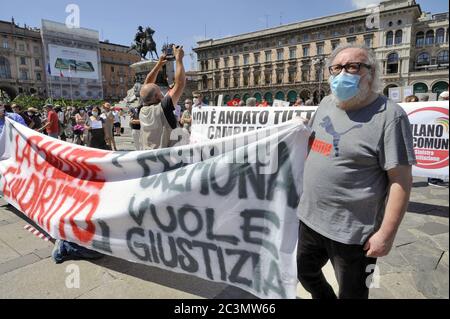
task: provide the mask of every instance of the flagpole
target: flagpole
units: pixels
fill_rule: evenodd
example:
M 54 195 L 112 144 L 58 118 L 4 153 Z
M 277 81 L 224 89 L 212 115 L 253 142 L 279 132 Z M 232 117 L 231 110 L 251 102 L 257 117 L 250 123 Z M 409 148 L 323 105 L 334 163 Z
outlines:
M 72 75 L 71 71 L 71 67 L 69 64 L 69 75 L 70 91 L 71 103 L 72 105 L 70 106 L 73 106 L 74 103 L 73 102 L 72 85 L 71 81 Z
M 53 104 L 53 98 L 52 81 L 52 76 L 50 67 L 50 63 L 48 63 L 48 72 L 47 72 L 49 75 L 50 84 L 49 91 L 51 100 L 51 104 Z
M 60 75 L 59 79 L 60 85 L 60 98 L 62 101 L 63 97 L 62 86 L 62 81 L 61 79 L 63 74 L 62 73 L 61 67 L 59 70 L 60 70 Z

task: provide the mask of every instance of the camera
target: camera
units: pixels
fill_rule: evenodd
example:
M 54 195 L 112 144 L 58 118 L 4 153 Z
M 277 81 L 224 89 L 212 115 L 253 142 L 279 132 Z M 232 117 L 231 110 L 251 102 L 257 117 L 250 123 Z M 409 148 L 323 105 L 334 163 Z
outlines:
M 175 60 L 174 51 L 173 53 L 173 48 L 174 44 L 168 44 L 163 47 L 163 53 L 166 54 L 166 60 L 169 61 L 173 61 Z M 176 46 L 177 50 L 179 47 L 180 46 Z

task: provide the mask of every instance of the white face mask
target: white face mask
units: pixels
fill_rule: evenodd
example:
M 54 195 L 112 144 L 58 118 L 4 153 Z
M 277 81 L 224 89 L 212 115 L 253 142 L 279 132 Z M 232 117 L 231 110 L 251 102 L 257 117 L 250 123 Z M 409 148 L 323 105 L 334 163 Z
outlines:
M 194 104 L 197 105 L 199 104 L 200 100 L 198 98 L 194 98 L 193 101 Z
M 98 112 L 96 111 L 94 111 L 92 112 L 93 116 L 97 117 L 98 116 Z

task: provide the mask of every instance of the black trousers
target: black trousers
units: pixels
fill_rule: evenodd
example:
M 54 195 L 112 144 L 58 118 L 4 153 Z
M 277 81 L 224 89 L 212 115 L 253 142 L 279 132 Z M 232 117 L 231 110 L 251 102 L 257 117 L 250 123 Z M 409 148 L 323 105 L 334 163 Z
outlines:
M 308 227 L 300 221 L 297 257 L 298 279 L 305 289 L 311 294 L 313 299 L 336 299 L 337 297 L 331 286 L 326 280 L 321 269 L 330 259 L 333 266 L 339 287 L 339 299 L 368 299 L 369 291 L 370 278 L 368 278 L 373 272 L 376 259 L 367 257 L 362 245 L 350 245 L 337 242 L 325 237 Z

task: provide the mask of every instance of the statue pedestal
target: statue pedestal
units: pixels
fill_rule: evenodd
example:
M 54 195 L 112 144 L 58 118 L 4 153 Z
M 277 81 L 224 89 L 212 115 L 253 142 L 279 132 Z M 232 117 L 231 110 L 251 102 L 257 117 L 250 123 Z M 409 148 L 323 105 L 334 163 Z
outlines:
M 135 72 L 136 78 L 137 76 L 137 81 L 143 84 L 148 74 L 156 65 L 158 61 L 152 60 L 145 60 L 135 63 L 130 66 Z M 174 65 L 174 61 L 170 61 L 166 63 L 165 68 L 166 70 L 165 75 L 160 72 L 156 84 L 162 87 L 167 87 L 167 85 L 171 85 L 174 81 L 174 73 L 175 69 Z M 167 77 L 167 84 L 163 80 L 166 75 Z

